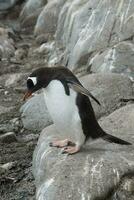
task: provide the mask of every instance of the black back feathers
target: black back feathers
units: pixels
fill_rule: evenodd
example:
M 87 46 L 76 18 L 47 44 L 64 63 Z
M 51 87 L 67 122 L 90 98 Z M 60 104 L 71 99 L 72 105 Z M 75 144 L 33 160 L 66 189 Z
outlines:
M 86 96 L 90 97 L 99 105 L 101 105 L 99 101 L 85 88 L 80 84 L 76 83 L 72 81 L 69 81 L 68 86 L 69 84 L 69 88 L 70 87 L 77 92 L 85 95 Z

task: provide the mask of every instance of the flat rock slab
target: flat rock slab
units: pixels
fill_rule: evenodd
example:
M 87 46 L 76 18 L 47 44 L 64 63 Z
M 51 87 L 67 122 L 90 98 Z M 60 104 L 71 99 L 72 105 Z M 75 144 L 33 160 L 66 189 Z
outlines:
M 129 140 L 129 135 L 130 133 L 130 139 L 132 134 L 132 138 L 134 138 L 134 128 L 133 130 L 134 124 L 134 104 L 130 104 L 130 105 L 125 106 L 117 110 L 109 115 L 109 116 L 102 118 L 99 120 L 100 124 L 106 131 L 111 133 L 115 135 L 117 132 L 121 138 L 122 137 L 126 135 L 127 135 L 127 138 L 125 139 Z M 129 132 L 128 131 L 129 129 Z M 130 141 L 131 143 L 131 140 Z
M 91 99 L 94 110 L 95 110 L 96 116 L 98 118 L 104 115 L 106 115 L 113 112 L 116 109 L 120 107 L 120 100 L 123 98 L 129 97 L 132 95 L 133 95 L 132 83 L 130 80 L 130 79 L 123 75 L 112 73 L 98 73 L 100 74 L 95 74 L 87 75 L 83 77 L 80 79 L 83 84 L 88 90 L 92 92 L 93 95 L 100 101 L 101 105 L 102 106 L 99 106 Z
M 74 155 L 69 156 L 61 154 L 60 150 L 56 148 L 49 147 L 49 142 L 56 138 L 62 138 L 67 136 L 59 134 L 56 130 L 54 125 L 52 125 L 43 130 L 34 153 L 33 162 L 33 170 L 37 188 L 36 195 L 36 200 L 56 200 L 54 199 L 63 200 L 67 200 L 71 199 L 76 200 L 80 200 L 109 199 L 107 198 L 114 199 L 115 194 L 118 194 L 119 199 L 127 199 L 127 192 L 129 192 L 129 199 L 133 200 L 133 196 L 131 197 L 131 188 L 133 182 L 134 164 L 134 146 L 124 146 L 113 144 L 103 141 L 100 139 L 95 142 L 91 144 L 87 143 L 79 153 Z M 131 104 L 117 110 L 107 117 L 103 118 L 100 122 L 104 129 L 123 139 L 127 140 L 134 143 L 134 123 L 132 123 L 134 116 L 134 104 Z M 121 184 L 123 184 L 122 188 L 122 193 L 118 193 L 118 190 Z

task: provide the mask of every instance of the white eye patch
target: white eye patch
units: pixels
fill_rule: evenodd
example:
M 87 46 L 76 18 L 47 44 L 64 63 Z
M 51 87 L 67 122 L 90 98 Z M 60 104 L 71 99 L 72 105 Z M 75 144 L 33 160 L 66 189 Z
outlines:
M 35 77 L 28 77 L 27 81 L 28 80 L 30 80 L 28 79 L 32 80 L 32 81 L 34 85 L 34 87 L 37 83 L 37 78 Z

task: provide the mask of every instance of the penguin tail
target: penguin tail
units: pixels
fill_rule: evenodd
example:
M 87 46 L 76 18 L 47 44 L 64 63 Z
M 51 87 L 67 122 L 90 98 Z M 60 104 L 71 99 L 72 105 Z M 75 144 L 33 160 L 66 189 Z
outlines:
M 122 145 L 132 145 L 132 144 L 128 142 L 117 137 L 111 135 L 104 132 L 102 138 L 102 139 L 107 141 L 111 143 L 114 143 Z

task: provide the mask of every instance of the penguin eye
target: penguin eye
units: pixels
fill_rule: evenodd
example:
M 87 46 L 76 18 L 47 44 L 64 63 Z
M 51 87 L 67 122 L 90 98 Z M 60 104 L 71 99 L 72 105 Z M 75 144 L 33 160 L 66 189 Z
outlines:
M 27 82 L 27 87 L 28 89 L 32 89 L 34 86 L 34 84 L 32 80 L 30 79 L 28 79 Z
M 34 87 L 37 83 L 37 78 L 35 77 L 28 77 L 27 82 L 27 86 L 29 89 Z

